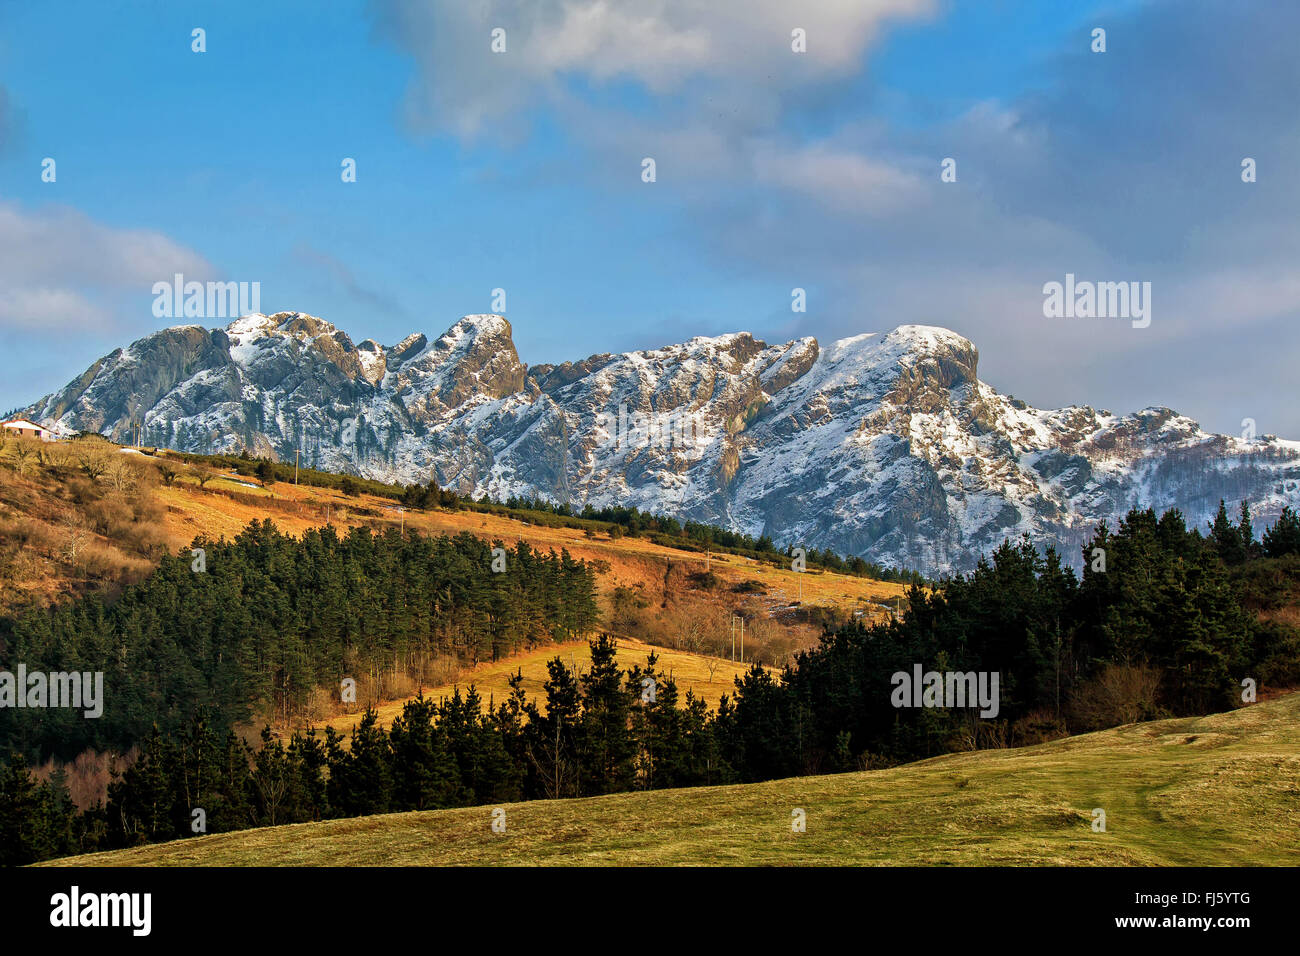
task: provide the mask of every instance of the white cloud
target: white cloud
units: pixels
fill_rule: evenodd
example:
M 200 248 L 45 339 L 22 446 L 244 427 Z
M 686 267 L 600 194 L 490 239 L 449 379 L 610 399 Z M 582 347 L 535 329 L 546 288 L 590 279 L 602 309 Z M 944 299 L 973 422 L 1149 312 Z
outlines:
M 109 321 L 107 313 L 77 292 L 66 289 L 34 288 L 19 289 L 5 288 L 0 290 L 0 327 L 13 329 L 62 331 L 101 327 Z
M 753 154 L 753 169 L 757 183 L 779 187 L 811 198 L 825 206 L 845 214 L 865 213 L 874 215 L 910 206 L 923 195 L 921 183 L 915 175 L 886 162 L 873 159 L 859 153 L 819 143 L 808 147 L 792 149 L 766 143 Z
M 524 107 L 557 97 L 562 77 L 572 75 L 598 83 L 629 79 L 656 94 L 673 93 L 695 79 L 745 87 L 760 77 L 765 90 L 774 91 L 854 73 L 873 40 L 888 21 L 929 16 L 935 0 L 806 0 L 796 7 L 785 0 L 498 0 L 487 4 L 411 0 L 376 0 L 380 32 L 415 58 L 419 71 L 408 106 L 413 123 L 429 131 L 448 129 L 469 138 Z M 797 27 L 807 31 L 807 53 L 791 53 L 791 31 Z M 506 53 L 490 52 L 492 30 L 506 30 Z
M 107 326 L 111 312 L 90 303 L 125 295 L 137 301 L 146 315 L 153 282 L 170 280 L 176 271 L 199 281 L 211 275 L 213 269 L 202 256 L 153 230 L 113 228 L 97 222 L 77 211 L 53 206 L 36 211 L 25 211 L 13 202 L 0 205 L 0 328 L 50 330 Z

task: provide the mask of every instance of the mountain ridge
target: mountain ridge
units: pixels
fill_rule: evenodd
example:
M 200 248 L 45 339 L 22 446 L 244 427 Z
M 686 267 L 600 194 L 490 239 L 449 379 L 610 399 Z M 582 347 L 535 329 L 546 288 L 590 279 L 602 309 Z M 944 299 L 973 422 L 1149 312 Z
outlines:
M 1221 498 L 1248 500 L 1263 519 L 1274 515 L 1300 491 L 1300 444 L 1265 435 L 1254 440 L 1205 432 L 1194 420 L 1157 405 L 1124 416 L 1078 404 L 1044 411 L 1000 393 L 978 379 L 979 351 L 969 339 L 938 326 L 910 325 L 843 338 L 824 347 L 811 336 L 771 345 L 747 332 L 695 337 L 684 343 L 529 368 L 518 356 L 508 319 L 493 313 L 466 315 L 433 341 L 419 331 L 390 346 L 352 338 L 323 319 L 297 312 L 247 315 L 219 329 L 186 324 L 162 330 L 106 355 L 62 389 L 22 410 L 30 417 L 123 440 L 138 421 L 145 442 L 192 452 L 239 451 L 291 460 L 296 448 L 309 465 L 407 483 L 432 481 L 463 494 L 546 498 L 574 506 L 628 505 L 771 538 L 780 546 L 822 547 L 932 574 L 965 570 L 1005 538 L 1028 534 L 1038 545 L 1056 545 L 1070 563 L 1098 520 L 1117 520 L 1131 507 L 1179 508 L 1194 523 L 1207 519 Z

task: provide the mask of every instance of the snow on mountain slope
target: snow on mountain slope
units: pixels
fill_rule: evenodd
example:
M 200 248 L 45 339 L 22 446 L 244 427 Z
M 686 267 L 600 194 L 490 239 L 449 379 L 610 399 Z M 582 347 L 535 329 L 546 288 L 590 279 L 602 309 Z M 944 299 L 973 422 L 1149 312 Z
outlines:
M 964 570 L 1009 535 L 1057 545 L 1071 561 L 1099 518 L 1117 519 L 1132 506 L 1180 507 L 1191 521 L 1206 521 L 1221 499 L 1248 499 L 1262 519 L 1272 517 L 1300 491 L 1300 444 L 1268 436 L 1252 441 L 1206 433 L 1192 420 L 1160 407 L 1120 416 L 1083 406 L 1043 411 L 1002 395 L 977 379 L 978 353 L 970 341 L 944 328 L 914 325 L 841 339 L 823 350 L 812 337 L 772 346 L 745 333 L 695 338 L 683 344 L 528 369 L 519 359 L 504 316 L 467 315 L 432 342 L 418 332 L 392 346 L 359 343 L 319 318 L 297 313 L 246 316 L 219 330 L 185 326 L 164 330 L 104 357 L 68 386 L 24 411 L 30 416 L 123 439 L 134 421 L 142 423 L 146 442 L 198 452 L 239 450 L 291 459 L 298 448 L 309 465 L 402 482 L 435 482 L 466 494 L 539 496 L 582 505 L 627 505 L 773 537 L 777 544 L 823 547 L 929 572 Z

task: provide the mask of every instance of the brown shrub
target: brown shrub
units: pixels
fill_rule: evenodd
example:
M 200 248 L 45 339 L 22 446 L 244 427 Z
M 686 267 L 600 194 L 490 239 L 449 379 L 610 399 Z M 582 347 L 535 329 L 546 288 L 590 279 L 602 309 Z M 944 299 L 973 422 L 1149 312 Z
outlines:
M 456 682 L 464 672 L 464 668 L 461 662 L 453 655 L 438 654 L 432 657 L 424 669 L 424 682 L 434 686 L 446 685 Z
M 115 582 L 141 579 L 153 569 L 153 562 L 125 554 L 110 545 L 94 540 L 83 550 L 79 569 L 83 575 L 89 578 Z
M 130 528 L 135 516 L 130 502 L 121 493 L 111 493 L 87 505 L 85 511 L 96 532 L 111 540 L 121 538 L 126 530 Z
M 1028 746 L 1066 737 L 1069 732 L 1064 720 L 1048 709 L 1041 709 L 1029 713 L 1012 723 L 1010 733 L 1012 746 Z
M 84 507 L 101 499 L 104 492 L 103 488 L 84 476 L 78 475 L 68 479 L 65 485 L 68 497 L 73 503 Z
M 1098 729 L 1161 717 L 1157 697 L 1161 676 L 1159 669 L 1145 666 L 1110 664 L 1090 680 L 1077 687 L 1070 695 L 1068 709 L 1071 726 L 1076 732 Z

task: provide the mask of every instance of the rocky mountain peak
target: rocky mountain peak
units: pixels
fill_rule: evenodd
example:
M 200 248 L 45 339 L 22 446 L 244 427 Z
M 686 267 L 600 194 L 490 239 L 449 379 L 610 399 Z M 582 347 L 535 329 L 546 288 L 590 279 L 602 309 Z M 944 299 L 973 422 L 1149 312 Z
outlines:
M 512 338 L 512 327 L 504 316 L 490 313 L 464 316 L 423 351 L 417 362 L 422 361 L 429 374 L 437 378 L 437 395 L 445 406 L 454 407 L 477 395 L 492 398 L 502 398 L 523 390 L 527 369 L 520 361 Z

